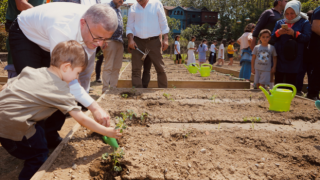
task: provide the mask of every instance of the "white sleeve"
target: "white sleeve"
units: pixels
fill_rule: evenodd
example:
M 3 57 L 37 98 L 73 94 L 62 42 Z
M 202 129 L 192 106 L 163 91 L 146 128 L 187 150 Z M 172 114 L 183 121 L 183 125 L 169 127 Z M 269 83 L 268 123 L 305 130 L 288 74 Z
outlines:
M 134 13 L 130 12 L 132 11 L 132 6 L 131 6 L 128 13 L 128 17 L 126 31 L 126 37 L 128 34 L 132 34 L 134 35 L 133 31 L 134 27 L 135 18 L 134 15 L 135 17 Z
M 79 83 L 77 79 L 75 79 L 69 83 L 70 91 L 71 94 L 74 95 L 75 99 L 84 106 L 87 107 L 91 105 L 94 101 L 91 97 L 82 87 Z
M 166 34 L 169 33 L 170 29 L 169 29 L 166 17 L 164 10 L 164 8 L 161 2 L 159 0 L 159 6 L 157 14 L 158 12 L 158 18 L 160 26 L 161 32 L 162 34 Z

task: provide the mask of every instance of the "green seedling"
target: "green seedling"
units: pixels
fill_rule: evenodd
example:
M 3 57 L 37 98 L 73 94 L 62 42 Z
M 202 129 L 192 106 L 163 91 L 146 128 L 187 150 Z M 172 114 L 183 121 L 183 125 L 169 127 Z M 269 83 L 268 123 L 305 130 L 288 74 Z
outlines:
M 169 97 L 171 96 L 171 95 L 167 93 L 164 93 L 163 96 L 168 100 L 174 101 L 174 99 Z
M 250 95 L 250 102 L 252 99 L 252 95 Z
M 113 164 L 113 169 L 115 172 L 119 172 L 123 170 L 122 169 L 119 159 L 123 158 L 124 154 L 125 154 L 123 150 L 123 149 L 120 148 L 114 151 L 114 152 L 109 154 L 107 153 L 103 154 L 102 157 L 103 160 L 107 160 L 108 156 L 110 156 Z
M 219 131 L 220 129 L 220 122 L 219 120 L 218 129 Z
M 217 96 L 217 94 L 216 96 L 215 94 L 211 96 L 210 100 L 213 100 L 215 103 L 215 100 Z
M 133 86 L 130 91 L 133 95 L 135 95 L 137 90 L 136 91 L 135 86 Z
M 118 122 L 116 125 L 115 129 L 120 129 L 120 133 L 123 133 L 123 130 L 127 128 L 127 126 L 124 121 L 123 118 L 119 117 L 121 118 L 117 117 L 116 118 L 116 119 Z
M 133 117 L 133 114 L 136 118 L 137 116 L 137 115 L 133 110 L 129 110 L 128 108 L 127 113 L 127 115 L 131 121 Z
M 172 85 L 172 88 L 176 89 L 176 86 L 174 85 Z
M 245 121 L 243 122 L 251 121 L 252 125 L 251 123 L 251 127 L 254 131 L 254 123 L 260 122 L 261 120 L 261 118 L 259 117 L 246 117 L 242 119 Z
M 128 98 L 128 94 L 122 94 L 122 97 L 126 99 Z
M 146 112 L 145 112 L 141 114 L 141 118 L 140 116 L 142 122 L 144 122 L 144 120 L 148 117 L 148 113 Z

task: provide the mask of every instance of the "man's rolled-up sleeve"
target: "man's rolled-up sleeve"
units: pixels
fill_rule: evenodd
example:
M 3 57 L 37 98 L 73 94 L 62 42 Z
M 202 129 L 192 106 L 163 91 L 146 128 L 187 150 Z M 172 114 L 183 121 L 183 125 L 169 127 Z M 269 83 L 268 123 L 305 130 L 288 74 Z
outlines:
M 134 26 L 135 16 L 134 18 L 134 13 L 132 13 L 132 7 L 129 9 L 128 16 L 126 31 L 126 36 L 129 34 L 134 34 L 133 32 Z
M 157 14 L 158 12 L 158 16 L 161 32 L 162 34 L 166 34 L 169 33 L 170 29 L 169 29 L 166 17 L 163 6 L 160 1 L 158 10 Z
M 77 79 L 74 80 L 69 83 L 70 91 L 70 93 L 74 96 L 76 100 L 84 106 L 87 107 L 91 105 L 94 101 L 91 97 L 82 87 L 79 83 Z

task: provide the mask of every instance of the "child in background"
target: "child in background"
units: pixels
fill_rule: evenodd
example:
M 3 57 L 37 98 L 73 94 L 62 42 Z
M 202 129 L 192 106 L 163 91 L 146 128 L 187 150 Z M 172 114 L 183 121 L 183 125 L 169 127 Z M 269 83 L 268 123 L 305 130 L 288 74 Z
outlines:
M 216 47 L 217 41 L 215 40 L 214 39 L 210 47 L 210 51 L 209 62 L 212 66 L 215 62 L 216 64 L 216 51 L 218 51 L 218 49 Z
M 205 39 L 204 38 L 198 48 L 199 58 L 199 62 L 200 68 L 202 64 L 206 62 L 206 52 L 208 51 L 207 40 Z
M 227 51 L 228 53 L 229 62 L 230 61 L 228 65 L 231 66 L 233 64 L 233 60 L 234 52 L 236 52 L 236 50 L 234 48 L 233 43 L 234 45 L 234 40 L 231 40 L 229 43 Z
M 226 39 L 223 39 L 221 42 L 220 46 L 219 47 L 218 57 L 218 61 L 217 65 L 220 65 L 220 62 L 222 66 L 224 63 L 224 48 L 226 45 Z
M 268 85 L 270 82 L 270 72 L 276 72 L 277 55 L 276 51 L 274 47 L 268 43 L 271 37 L 271 33 L 269 29 L 264 29 L 260 31 L 259 38 L 261 42 L 262 43 L 254 47 L 252 54 L 251 66 L 252 70 L 252 74 L 255 74 L 254 82 L 257 86 L 257 87 L 261 86 L 265 88 L 265 85 Z M 272 60 L 272 56 L 273 58 L 273 66 L 271 70 Z
M 187 65 L 190 65 L 192 63 L 196 63 L 194 52 L 196 50 L 195 45 L 195 43 L 194 43 L 196 39 L 196 37 L 194 36 L 192 36 L 190 41 L 189 42 L 187 47 L 188 51 L 188 60 Z
M 174 55 L 175 53 L 176 57 L 175 64 L 181 64 L 182 60 L 182 58 L 180 52 L 180 45 L 179 41 L 180 37 L 181 36 L 177 35 L 176 34 L 175 38 Z
M 20 180 L 30 179 L 47 159 L 49 153 L 44 130 L 38 123 L 40 121 L 52 115 L 55 111 L 60 110 L 65 114 L 68 113 L 79 123 L 85 127 L 100 134 L 115 138 L 121 138 L 121 133 L 113 128 L 108 128 L 98 123 L 84 114 L 81 109 L 77 104 L 74 96 L 70 93 L 70 89 L 68 83 L 78 78 L 80 73 L 85 69 L 88 63 L 88 59 L 82 45 L 75 41 L 71 40 L 70 41 L 58 43 L 52 52 L 50 67 L 45 69 L 45 67 L 36 69 L 29 67 L 24 68 L 18 76 L 9 80 L 6 87 L 0 93 L 0 105 L 1 109 L 0 114 L 0 142 L 3 148 L 14 157 L 25 160 L 24 166 L 19 176 Z

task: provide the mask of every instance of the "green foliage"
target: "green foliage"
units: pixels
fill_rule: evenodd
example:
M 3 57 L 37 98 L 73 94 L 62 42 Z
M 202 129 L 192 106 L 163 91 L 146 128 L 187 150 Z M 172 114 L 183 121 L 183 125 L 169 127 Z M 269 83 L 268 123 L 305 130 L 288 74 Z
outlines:
M 137 90 L 136 91 L 135 86 L 133 86 L 130 91 L 133 95 L 135 95 Z
M 164 93 L 163 96 L 168 100 L 174 101 L 174 99 L 169 97 L 171 96 L 171 95 L 167 93 Z
M 126 99 L 128 98 L 128 94 L 122 94 L 121 96 Z
M 171 42 L 175 40 L 172 38 L 173 34 L 173 30 L 179 30 L 180 28 L 180 20 L 173 18 L 168 17 L 170 16 L 166 16 L 167 20 L 168 26 L 170 29 L 169 34 L 168 32 L 169 39 L 169 43 L 172 44 Z
M 0 24 L 4 24 L 6 19 L 5 18 L 8 4 L 8 0 L 1 0 L 0 3 Z
M 217 96 L 217 95 L 214 94 L 214 96 L 213 94 L 209 100 L 213 100 L 215 103 L 215 100 Z
M 127 16 L 123 16 L 123 34 L 126 35 L 126 29 L 128 17 Z
M 306 13 L 310 10 L 315 10 L 319 5 L 320 7 L 320 5 L 319 1 L 309 0 L 304 1 L 306 2 L 301 1 L 302 5 L 302 12 L 305 12 Z
M 143 123 L 144 121 L 148 116 L 148 113 L 147 112 L 143 112 L 145 113 L 142 113 L 140 118 Z
M 126 119 L 124 119 L 120 117 L 121 118 L 117 117 L 116 118 L 116 119 L 118 122 L 116 125 L 115 129 L 120 129 L 120 133 L 123 133 L 123 130 L 127 128 L 127 126 L 125 122 L 123 121 Z
M 121 165 L 119 159 L 123 158 L 123 157 L 125 154 L 123 150 L 123 149 L 120 148 L 118 149 L 112 153 L 108 154 L 108 153 L 103 154 L 102 157 L 103 160 L 107 160 L 107 157 L 110 156 L 113 164 L 113 170 L 117 172 L 123 171 L 122 170 Z
M 251 127 L 254 131 L 254 123 L 260 122 L 261 120 L 261 118 L 259 117 L 246 117 L 242 119 L 245 121 L 243 122 L 251 121 L 252 124 Z

